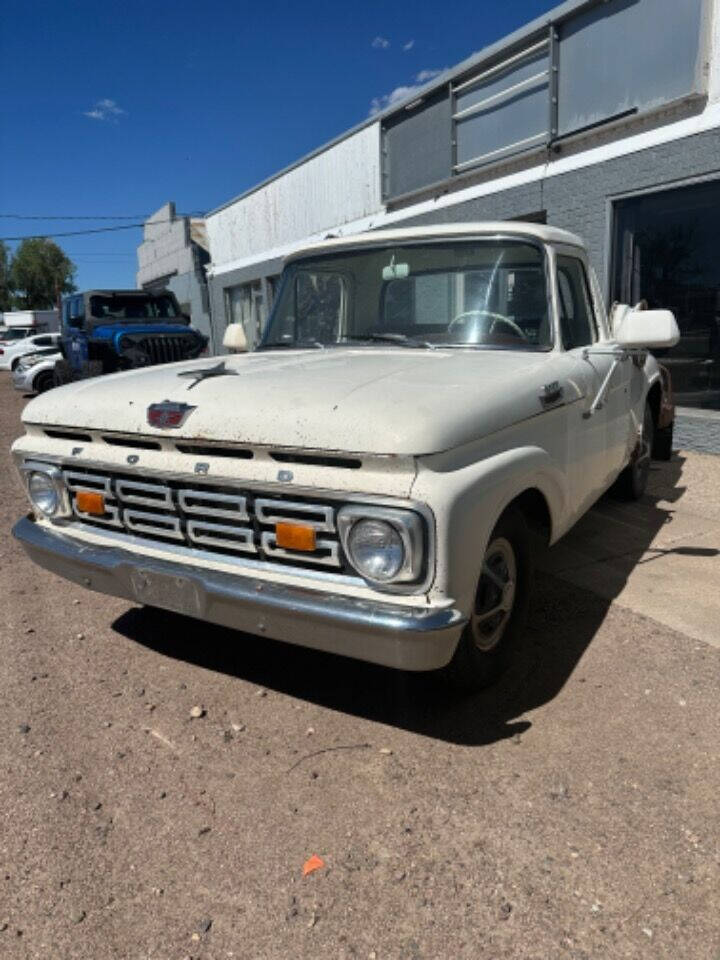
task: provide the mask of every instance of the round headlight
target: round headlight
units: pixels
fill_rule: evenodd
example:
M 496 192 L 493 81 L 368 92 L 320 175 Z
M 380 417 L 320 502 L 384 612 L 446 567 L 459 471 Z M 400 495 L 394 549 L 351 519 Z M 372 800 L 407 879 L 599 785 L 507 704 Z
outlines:
M 396 528 L 384 520 L 374 519 L 366 519 L 355 522 L 347 536 L 347 547 L 351 562 L 361 575 L 373 580 L 385 582 L 393 579 L 401 569 L 405 560 L 405 550 L 402 539 Z
M 34 471 L 28 476 L 28 489 L 30 498 L 33 505 L 46 516 L 51 517 L 57 512 L 59 505 L 59 496 L 53 480 L 44 472 Z

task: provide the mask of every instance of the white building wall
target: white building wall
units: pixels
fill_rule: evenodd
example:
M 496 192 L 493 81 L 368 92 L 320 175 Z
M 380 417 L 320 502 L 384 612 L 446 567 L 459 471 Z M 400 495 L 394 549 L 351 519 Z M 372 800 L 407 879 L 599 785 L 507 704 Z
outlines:
M 374 214 L 383 209 L 380 192 L 380 123 L 373 123 L 252 192 L 209 216 L 206 221 L 213 272 L 222 272 L 275 250 L 284 251 L 289 245 Z
M 192 249 L 188 241 L 188 228 L 184 218 L 176 218 L 174 203 L 168 203 L 155 212 L 144 224 L 143 242 L 138 246 L 138 262 L 137 285 L 140 289 L 144 284 L 165 276 L 176 274 L 181 275 L 194 270 Z

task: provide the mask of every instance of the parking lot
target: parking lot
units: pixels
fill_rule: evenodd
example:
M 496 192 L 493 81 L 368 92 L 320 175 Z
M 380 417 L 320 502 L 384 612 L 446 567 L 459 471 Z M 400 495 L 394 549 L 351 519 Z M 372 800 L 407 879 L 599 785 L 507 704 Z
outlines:
M 659 958 L 717 960 L 720 955 L 720 723 L 717 706 L 720 654 L 718 575 L 720 540 L 720 459 L 709 454 L 679 453 L 667 464 L 654 464 L 649 494 L 635 506 L 603 499 L 542 562 L 526 648 L 502 684 L 485 695 L 462 699 L 424 677 L 411 677 L 141 608 L 82 590 L 34 567 L 9 535 L 12 524 L 28 507 L 6 451 L 19 431 L 24 398 L 13 391 L 7 374 L 0 376 L 0 441 L 2 464 L 0 591 L 3 599 L 0 734 L 0 955 L 6 958 L 155 958 L 159 960 L 308 957 L 362 960 Z M 303 863 L 315 853 L 325 866 L 303 878 Z

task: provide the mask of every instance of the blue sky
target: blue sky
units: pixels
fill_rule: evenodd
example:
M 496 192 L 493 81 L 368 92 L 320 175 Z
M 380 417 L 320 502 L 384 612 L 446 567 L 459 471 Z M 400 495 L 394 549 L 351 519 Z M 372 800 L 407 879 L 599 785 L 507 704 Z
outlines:
M 555 6 L 550 0 L 463 0 L 450 3 L 329 2 L 325 0 L 259 3 L 175 0 L 3 0 L 0 58 L 5 82 L 0 121 L 0 213 L 51 216 L 129 216 L 151 212 L 172 199 L 180 212 L 202 212 L 214 208 L 358 122 L 400 89 L 455 63 Z M 134 286 L 139 229 L 57 240 L 77 264 L 79 288 Z M 97 221 L 24 220 L 0 218 L 0 237 L 112 225 Z

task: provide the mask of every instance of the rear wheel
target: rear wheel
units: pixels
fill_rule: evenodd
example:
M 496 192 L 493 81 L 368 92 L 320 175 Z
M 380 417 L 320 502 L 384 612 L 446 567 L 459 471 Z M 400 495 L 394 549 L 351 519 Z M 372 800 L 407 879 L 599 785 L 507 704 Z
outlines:
M 484 556 L 470 619 L 461 637 L 453 659 L 446 669 L 449 678 L 454 685 L 468 692 L 478 691 L 494 683 L 509 665 L 513 654 L 518 649 L 526 624 L 533 581 L 534 561 L 531 537 L 525 518 L 519 510 L 510 509 L 501 518 L 491 534 Z
M 646 404 L 644 414 L 642 433 L 636 449 L 633 453 L 631 461 L 619 476 L 615 483 L 613 490 L 616 495 L 622 499 L 629 500 L 638 500 L 643 496 L 648 482 L 651 460 L 651 454 L 654 444 L 654 419 L 650 405 Z

